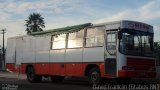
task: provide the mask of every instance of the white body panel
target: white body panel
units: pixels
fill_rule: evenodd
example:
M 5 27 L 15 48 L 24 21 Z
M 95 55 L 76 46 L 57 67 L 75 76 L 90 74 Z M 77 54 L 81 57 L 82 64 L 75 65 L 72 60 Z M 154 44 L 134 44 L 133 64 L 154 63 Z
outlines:
M 42 51 L 49 51 L 50 49 L 51 36 L 45 36 L 43 37 L 35 37 L 36 41 L 36 50 L 37 52 Z
M 16 43 L 16 39 L 8 39 L 7 44 L 6 57 L 6 63 L 15 63 L 15 51 Z
M 127 63 L 126 56 L 120 53 L 118 53 L 117 58 L 117 68 L 118 70 L 122 70 L 122 66 L 125 66 Z
M 17 38 L 16 41 L 16 65 L 20 65 L 23 58 L 23 47 L 24 49 L 23 44 L 23 38 Z
M 120 27 L 120 23 L 116 23 L 112 24 L 108 24 L 104 25 L 106 26 L 106 30 L 117 29 Z
M 35 37 L 36 43 L 35 47 L 36 45 L 35 49 L 36 47 L 36 56 L 35 54 L 36 58 L 36 62 L 48 62 L 49 64 L 50 58 L 49 60 L 50 50 L 49 52 L 50 48 L 50 44 L 51 36 L 46 36 L 42 37 Z
M 51 51 L 50 52 L 50 62 L 65 62 L 65 50 L 53 50 Z
M 48 62 L 48 64 L 50 59 L 49 58 L 50 53 L 49 55 L 49 51 L 38 51 L 40 52 L 36 52 L 36 62 Z
M 23 58 L 22 63 L 35 63 L 35 52 L 31 51 L 24 51 L 23 54 Z
M 81 48 L 77 49 L 67 49 L 66 52 L 66 57 L 65 58 L 66 62 L 82 62 L 82 57 L 83 49 Z
M 91 48 L 84 48 L 83 55 L 83 62 L 104 62 L 104 47 L 95 47 Z
M 36 51 L 36 37 L 30 36 L 30 46 L 31 44 L 30 51 L 36 52 L 34 51 Z
M 27 63 L 44 62 L 49 62 L 50 59 L 49 59 L 50 42 L 51 36 L 39 37 L 27 36 L 23 36 L 25 37 L 21 37 L 9 38 L 7 44 L 6 62 L 7 63 L 17 63 L 15 64 L 20 65 L 22 63 Z
M 35 39 L 32 37 L 24 37 L 23 40 L 23 58 L 22 63 L 35 63 Z

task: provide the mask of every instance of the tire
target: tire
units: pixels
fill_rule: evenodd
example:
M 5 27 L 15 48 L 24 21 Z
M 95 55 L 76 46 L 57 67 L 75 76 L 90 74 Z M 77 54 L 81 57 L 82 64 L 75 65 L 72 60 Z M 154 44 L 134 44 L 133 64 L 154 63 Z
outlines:
M 35 74 L 35 71 L 33 67 L 29 67 L 27 70 L 27 79 L 29 82 L 36 83 L 40 82 L 42 79 L 42 77 Z
M 53 83 L 58 83 L 63 81 L 64 80 L 64 76 L 51 76 L 51 79 Z
M 89 83 L 91 85 L 93 85 L 100 84 L 102 80 L 101 78 L 99 69 L 96 67 L 92 68 L 91 68 L 88 75 Z

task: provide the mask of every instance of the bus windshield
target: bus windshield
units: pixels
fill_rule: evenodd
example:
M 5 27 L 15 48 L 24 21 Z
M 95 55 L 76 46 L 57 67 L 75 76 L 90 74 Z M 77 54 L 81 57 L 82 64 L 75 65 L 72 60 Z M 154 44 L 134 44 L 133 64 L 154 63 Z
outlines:
M 128 55 L 144 56 L 147 56 L 152 57 L 153 55 L 153 33 L 146 32 L 130 29 L 124 29 L 122 30 L 121 30 L 119 35 L 120 35 L 121 38 L 119 38 L 120 40 L 119 49 L 121 53 Z

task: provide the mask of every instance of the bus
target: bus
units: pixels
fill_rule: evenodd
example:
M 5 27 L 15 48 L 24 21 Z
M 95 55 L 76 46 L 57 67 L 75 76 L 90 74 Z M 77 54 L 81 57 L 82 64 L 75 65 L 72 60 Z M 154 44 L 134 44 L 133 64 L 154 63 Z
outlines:
M 28 35 L 12 37 L 7 39 L 6 60 L 6 69 L 9 71 L 25 74 L 27 75 L 27 80 L 30 82 L 39 82 L 42 80 L 42 76 L 49 76 L 53 82 L 59 82 L 63 80 L 65 76 L 83 77 L 88 79 L 90 84 L 97 84 L 101 82 L 105 78 L 121 79 L 128 80 L 132 78 L 152 78 L 156 77 L 156 63 L 153 51 L 153 38 L 154 34 L 153 30 L 153 26 L 145 23 L 135 21 L 127 20 L 119 20 L 121 21 L 116 21 L 96 24 L 88 23 L 60 28 L 38 32 L 34 32 Z

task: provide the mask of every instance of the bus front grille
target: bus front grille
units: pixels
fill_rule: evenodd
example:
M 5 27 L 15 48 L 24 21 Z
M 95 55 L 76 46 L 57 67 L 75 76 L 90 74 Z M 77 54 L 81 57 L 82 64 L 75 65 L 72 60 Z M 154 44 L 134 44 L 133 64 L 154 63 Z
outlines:
M 134 68 L 134 70 L 148 70 L 153 67 L 155 67 L 155 60 L 153 59 L 149 59 L 145 58 L 147 59 L 137 58 L 127 58 L 127 66 L 130 66 Z

